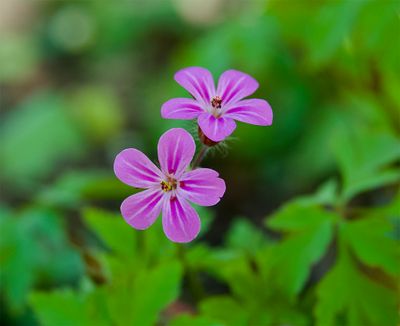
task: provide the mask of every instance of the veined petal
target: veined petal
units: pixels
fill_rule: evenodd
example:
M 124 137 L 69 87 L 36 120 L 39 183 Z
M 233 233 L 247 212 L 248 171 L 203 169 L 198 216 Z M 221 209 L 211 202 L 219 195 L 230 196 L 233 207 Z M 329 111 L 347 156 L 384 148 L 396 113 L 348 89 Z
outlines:
M 120 152 L 116 157 L 114 163 L 114 171 L 116 176 L 124 183 L 137 188 L 148 188 L 160 182 L 162 178 L 162 173 L 150 160 L 145 154 L 138 150 L 133 148 L 129 148 Z
M 162 221 L 164 231 L 167 237 L 172 241 L 182 243 L 192 241 L 198 234 L 200 230 L 200 220 L 198 215 L 194 208 L 184 199 L 177 196 L 164 201 Z
M 224 180 L 218 177 L 218 173 L 212 169 L 204 168 L 200 168 L 186 172 L 183 174 L 180 180 L 180 186 L 179 191 L 183 197 L 196 204 L 203 206 L 212 206 L 218 203 L 225 192 L 226 188 Z
M 254 78 L 247 74 L 239 71 L 233 70 L 226 70 L 220 77 L 218 83 L 217 93 L 216 94 L 220 96 L 222 100 L 222 106 L 237 101 L 254 93 L 257 89 L 259 85 L 257 81 Z
M 121 205 L 121 213 L 125 220 L 129 224 L 136 229 L 142 230 L 147 228 L 152 225 L 159 215 L 161 211 L 163 202 L 163 193 L 160 188 L 155 188 L 151 189 L 148 189 L 136 194 L 132 195 L 125 199 Z
M 224 117 L 228 117 L 239 121 L 251 124 L 264 126 L 271 125 L 273 120 L 273 113 L 271 108 L 269 104 L 265 100 L 259 99 L 250 99 L 246 100 L 243 100 L 233 104 L 224 112 Z
M 213 78 L 211 73 L 207 69 L 199 67 L 188 67 L 177 72 L 174 77 L 176 81 L 190 93 L 195 99 L 204 103 L 209 104 L 211 99 L 215 94 L 215 86 Z
M 206 136 L 213 141 L 218 142 L 222 141 L 227 137 L 232 134 L 236 127 L 235 121 L 231 118 L 222 116 L 218 118 L 209 113 L 202 113 L 198 119 L 198 123 L 201 129 Z
M 195 144 L 192 136 L 185 130 L 181 128 L 173 128 L 164 133 L 160 138 L 158 145 L 158 156 L 161 168 L 162 171 L 166 174 L 171 174 L 178 178 L 179 178 L 189 165 L 195 153 Z
M 183 98 L 175 98 L 166 102 L 162 105 L 161 112 L 161 116 L 166 119 L 181 119 L 188 120 L 196 118 L 204 111 L 197 101 L 193 99 Z

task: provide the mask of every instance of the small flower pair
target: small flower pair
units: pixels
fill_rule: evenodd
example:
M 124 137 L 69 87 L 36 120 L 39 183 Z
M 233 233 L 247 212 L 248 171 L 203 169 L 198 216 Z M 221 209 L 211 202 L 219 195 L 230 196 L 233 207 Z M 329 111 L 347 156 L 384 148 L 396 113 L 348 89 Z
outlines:
M 164 133 L 160 138 L 158 145 L 158 157 L 161 169 L 154 165 L 141 151 L 132 148 L 124 150 L 117 155 L 114 164 L 114 172 L 121 181 L 133 187 L 147 189 L 125 199 L 121 206 L 121 214 L 132 227 L 142 230 L 153 224 L 162 211 L 163 231 L 172 242 L 191 242 L 200 232 L 200 218 L 189 202 L 204 206 L 212 206 L 218 203 L 225 191 L 225 183 L 214 170 L 205 168 L 188 169 L 195 153 L 195 143 L 191 135 L 182 128 L 174 128 Z M 162 118 L 175 119 L 197 119 L 199 127 L 199 134 L 207 140 L 202 139 L 204 144 L 214 144 L 223 140 L 231 134 L 236 127 L 235 120 L 257 125 L 270 125 L 272 121 L 272 110 L 266 101 L 259 99 L 251 99 L 243 100 L 243 98 L 252 94 L 258 87 L 257 81 L 245 73 L 229 69 L 221 75 L 216 90 L 211 73 L 206 69 L 198 67 L 190 67 L 177 72 L 174 79 L 191 94 L 195 99 L 178 98 L 169 100 L 162 107 L 161 112 Z

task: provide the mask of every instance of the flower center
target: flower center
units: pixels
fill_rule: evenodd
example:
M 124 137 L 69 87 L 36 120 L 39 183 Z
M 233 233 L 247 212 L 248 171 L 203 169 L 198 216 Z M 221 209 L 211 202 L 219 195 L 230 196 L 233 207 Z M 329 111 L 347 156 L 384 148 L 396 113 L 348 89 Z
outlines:
M 177 180 L 171 177 L 167 177 L 167 180 L 164 180 L 160 182 L 162 191 L 167 192 L 174 190 L 177 188 Z
M 216 109 L 220 109 L 221 107 L 222 100 L 220 96 L 215 96 L 211 99 L 211 103 L 212 107 Z

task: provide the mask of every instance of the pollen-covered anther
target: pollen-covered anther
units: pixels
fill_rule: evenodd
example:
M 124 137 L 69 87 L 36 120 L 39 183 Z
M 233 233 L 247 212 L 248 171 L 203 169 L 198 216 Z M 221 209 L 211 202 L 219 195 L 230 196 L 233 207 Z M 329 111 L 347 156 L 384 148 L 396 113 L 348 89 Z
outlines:
M 211 100 L 211 104 L 213 108 L 220 109 L 221 107 L 222 100 L 220 96 L 214 96 Z
M 165 180 L 161 181 L 161 188 L 164 192 L 168 192 L 176 189 L 177 187 L 177 182 L 174 178 L 168 177 L 167 180 Z

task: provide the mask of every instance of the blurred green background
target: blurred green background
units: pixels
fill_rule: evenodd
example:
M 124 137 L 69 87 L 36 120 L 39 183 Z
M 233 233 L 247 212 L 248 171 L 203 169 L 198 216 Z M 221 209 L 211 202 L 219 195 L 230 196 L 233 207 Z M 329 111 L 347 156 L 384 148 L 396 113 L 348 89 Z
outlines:
M 400 11 L 400 1 L 327 0 L 317 1 L 174 0 L 170 1 L 50 1 L 2 0 L 0 7 L 0 83 L 1 87 L 0 156 L 1 199 L 0 214 L 0 324 L 7 325 L 83 326 L 120 325 L 222 326 L 239 325 L 396 326 L 399 321 L 399 205 Z M 242 70 L 254 76 L 261 85 L 254 96 L 268 100 L 274 111 L 274 123 L 270 128 L 240 124 L 225 148 L 210 155 L 202 165 L 216 169 L 227 182 L 227 192 L 216 208 L 198 208 L 203 224 L 201 236 L 188 245 L 173 244 L 165 238 L 159 221 L 150 229 L 141 233 L 129 227 L 118 214 L 121 201 L 135 190 L 118 181 L 111 170 L 114 157 L 123 148 L 136 147 L 155 160 L 157 139 L 166 130 L 180 125 L 195 134 L 196 126 L 192 122 L 161 120 L 160 107 L 167 99 L 188 95 L 173 79 L 174 72 L 186 66 L 204 66 L 216 76 L 228 69 Z

